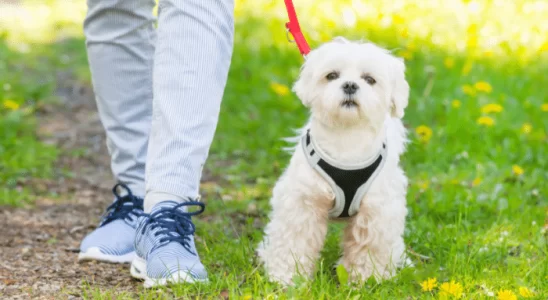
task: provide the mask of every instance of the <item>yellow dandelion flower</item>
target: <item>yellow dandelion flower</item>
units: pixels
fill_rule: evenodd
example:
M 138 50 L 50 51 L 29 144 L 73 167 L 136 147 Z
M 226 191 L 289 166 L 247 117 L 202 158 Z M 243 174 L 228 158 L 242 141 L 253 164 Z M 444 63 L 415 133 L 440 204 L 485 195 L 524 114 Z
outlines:
M 406 47 L 407 49 L 411 51 L 415 51 L 417 48 L 417 47 L 416 43 L 412 42 L 409 42 Z
M 450 69 L 454 67 L 455 63 L 454 59 L 452 58 L 447 58 L 444 60 L 444 64 L 446 68 Z
M 3 101 L 3 107 L 7 109 L 14 110 L 15 110 L 19 109 L 20 105 L 20 104 L 12 100 L 8 99 L 7 99 Z
M 500 290 L 497 294 L 497 299 L 500 300 L 517 300 L 517 296 L 510 290 Z
M 423 125 L 419 125 L 415 130 L 415 131 L 418 136 L 420 141 L 425 143 L 429 141 L 431 138 L 433 133 L 432 129 L 427 126 Z
M 471 61 L 467 61 L 463 67 L 462 72 L 461 70 L 463 76 L 464 75 L 468 75 L 472 69 L 473 65 L 473 62 Z
M 489 93 L 494 90 L 490 83 L 486 81 L 479 81 L 475 83 L 474 86 L 478 91 L 483 92 Z
M 423 291 L 432 291 L 437 285 L 437 279 L 435 278 L 428 278 L 428 279 L 424 281 L 420 284 L 422 288 Z
M 392 19 L 394 24 L 403 24 L 405 22 L 404 18 L 399 15 L 394 15 Z
M 409 37 L 409 33 L 407 28 L 404 28 L 404 29 L 400 31 L 400 36 L 404 38 L 408 38 Z
M 500 113 L 503 109 L 503 107 L 501 105 L 493 103 L 485 105 L 481 108 L 482 113 L 486 114 L 491 113 Z
M 490 50 L 483 52 L 483 56 L 486 57 L 492 57 L 494 55 L 493 51 L 488 51 Z
M 489 93 L 492 91 L 492 87 L 488 82 L 484 81 L 477 81 L 474 86 L 477 91 L 479 91 Z
M 323 31 L 321 32 L 320 33 L 320 41 L 323 42 L 327 42 L 331 40 L 333 36 L 329 35 Z
M 478 118 L 477 122 L 479 125 L 483 125 L 488 127 L 493 126 L 495 122 L 493 118 L 487 116 L 483 116 L 479 118 Z
M 482 179 L 478 177 L 476 177 L 472 182 L 472 186 L 478 186 L 482 181 Z
M 425 180 L 427 181 L 423 181 L 419 183 L 419 185 L 420 189 L 424 191 L 428 189 L 429 185 L 429 181 Z
M 462 86 L 462 89 L 463 93 L 469 96 L 474 96 L 476 95 L 476 91 L 474 87 L 468 84 L 466 84 Z
M 472 35 L 471 37 L 470 35 L 466 42 L 467 47 L 470 48 L 474 48 L 478 46 L 478 37 L 476 35 Z
M 540 52 L 548 51 L 548 42 L 544 42 L 541 46 L 539 50 L 540 50 Z
M 413 52 L 409 50 L 404 50 L 400 52 L 399 55 L 404 58 L 404 59 L 409 60 L 413 58 Z
M 524 169 L 522 168 L 518 165 L 513 165 L 512 167 L 512 171 L 515 175 L 519 176 L 523 174 L 524 173 Z
M 545 103 L 541 105 L 541 110 L 545 112 L 548 112 L 548 103 Z
M 453 108 L 460 108 L 461 106 L 461 101 L 457 99 L 453 100 L 451 104 Z
M 286 85 L 273 82 L 270 86 L 273 91 L 278 95 L 281 96 L 285 96 L 289 94 L 290 93 L 290 89 Z
M 478 28 L 477 24 L 473 23 L 471 23 L 467 28 L 467 33 L 470 34 L 476 34 L 478 32 Z
M 521 132 L 525 134 L 527 134 L 531 133 L 532 129 L 532 125 L 529 123 L 524 123 L 521 128 Z
M 453 281 L 449 282 L 448 284 L 448 282 L 444 283 L 440 286 L 440 296 L 445 297 L 454 296 L 452 297 L 458 298 L 462 297 L 463 289 L 462 285 Z
M 328 19 L 324 21 L 325 26 L 329 28 L 335 28 L 337 27 L 337 23 L 333 20 L 332 19 Z
M 532 291 L 525 287 L 519 287 L 519 292 L 520 296 L 524 297 L 525 298 L 529 298 L 534 296 L 534 293 Z

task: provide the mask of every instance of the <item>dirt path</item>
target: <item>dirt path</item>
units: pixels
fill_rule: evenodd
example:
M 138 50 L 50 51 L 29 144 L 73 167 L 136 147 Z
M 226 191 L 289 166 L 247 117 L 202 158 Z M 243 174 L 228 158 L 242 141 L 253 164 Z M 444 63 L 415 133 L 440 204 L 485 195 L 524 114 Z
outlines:
M 109 167 L 109 160 L 105 144 L 105 137 L 98 117 L 90 88 L 71 81 L 68 75 L 58 81 L 64 85 L 58 88 L 59 95 L 63 97 L 62 105 L 45 107 L 40 117 L 40 133 L 47 142 L 57 144 L 67 155 L 63 155 L 58 163 L 59 169 L 64 168 L 70 170 L 74 175 L 67 179 L 60 171 L 55 180 L 28 182 L 36 190 L 54 192 L 58 194 L 56 198 L 41 197 L 34 206 L 22 208 L 0 208 L 0 299 L 67 299 L 80 298 L 83 284 L 88 283 L 97 288 L 115 288 L 119 291 L 132 289 L 141 283 L 130 278 L 127 265 L 117 265 L 91 262 L 77 263 L 77 252 L 81 239 L 96 226 L 104 209 L 112 197 L 110 189 L 113 182 Z

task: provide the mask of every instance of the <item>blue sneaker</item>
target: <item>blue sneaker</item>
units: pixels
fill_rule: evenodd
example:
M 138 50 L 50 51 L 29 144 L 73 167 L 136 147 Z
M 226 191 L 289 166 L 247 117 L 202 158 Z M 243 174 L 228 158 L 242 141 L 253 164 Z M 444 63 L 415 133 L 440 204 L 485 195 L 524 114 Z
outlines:
M 85 237 L 81 244 L 78 260 L 96 260 L 115 263 L 129 263 L 135 258 L 134 243 L 135 234 L 138 224 L 138 218 L 143 212 L 143 199 L 137 197 L 132 194 L 130 189 L 125 184 L 118 184 L 113 187 L 113 192 L 116 198 L 114 202 L 108 207 L 99 225 L 95 230 Z M 127 191 L 127 195 L 121 197 L 116 190 L 119 186 Z
M 195 227 L 191 220 L 191 216 L 204 212 L 205 206 L 202 202 L 192 201 L 180 203 L 172 201 L 165 201 L 155 205 L 149 215 L 144 215 L 138 219 L 140 223 L 135 236 L 135 243 L 136 257 L 133 261 L 130 269 L 132 277 L 144 279 L 144 288 L 165 285 L 169 283 L 190 283 L 207 281 L 207 273 L 197 253 L 194 240 Z M 199 210 L 192 212 L 188 212 L 187 207 L 197 206 Z

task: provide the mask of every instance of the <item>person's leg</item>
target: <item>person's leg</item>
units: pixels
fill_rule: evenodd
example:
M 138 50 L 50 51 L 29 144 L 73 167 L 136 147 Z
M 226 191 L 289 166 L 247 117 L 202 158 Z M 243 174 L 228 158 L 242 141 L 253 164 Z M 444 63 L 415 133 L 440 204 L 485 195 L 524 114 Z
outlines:
M 145 211 L 150 210 L 155 204 L 164 199 L 164 194 L 157 197 L 157 193 L 165 193 L 177 198 L 196 198 L 203 165 L 206 160 L 216 127 L 232 54 L 233 44 L 233 0 L 160 0 L 159 9 L 158 36 L 157 50 L 154 62 L 154 94 L 152 128 L 150 137 L 148 163 L 146 169 L 146 186 Z
M 234 5 L 232 0 L 160 0 L 157 48 L 154 63 L 154 87 L 153 116 L 146 170 L 145 212 L 152 212 L 151 216 L 142 222 L 145 230 L 138 230 L 136 238 L 136 250 L 141 259 L 136 259 L 132 273 L 135 277 L 146 277 L 145 286 L 164 283 L 169 280 L 190 281 L 206 279 L 207 274 L 196 252 L 193 236 L 193 226 L 184 208 L 173 208 L 180 203 L 197 198 L 202 170 L 216 129 L 220 107 L 227 79 L 233 48 L 234 20 L 233 21 Z M 152 224 L 183 237 L 176 241 L 153 237 L 154 226 L 146 226 Z M 178 224 L 166 223 L 172 217 Z M 146 264 L 147 273 L 142 276 Z
M 156 33 L 153 26 L 155 19 L 153 15 L 155 0 L 88 0 L 88 12 L 84 25 L 88 57 L 98 109 L 102 123 L 106 131 L 108 148 L 111 158 L 111 167 L 116 180 L 128 185 L 135 195 L 145 196 L 145 165 L 152 110 L 153 87 L 152 78 Z
M 122 193 L 108 210 L 107 214 L 98 228 L 84 239 L 81 246 L 80 259 L 97 259 L 120 262 L 131 261 L 134 254 L 133 243 L 136 223 L 129 216 L 133 206 L 137 210 L 142 209 L 142 199 L 145 193 L 145 166 L 152 111 L 153 88 L 152 83 L 152 71 L 156 34 L 153 26 L 155 19 L 153 15 L 155 0 L 88 0 L 88 12 L 84 23 L 87 51 L 94 91 L 100 118 L 106 132 L 108 149 L 111 157 L 111 168 L 116 181 L 130 188 L 117 191 Z

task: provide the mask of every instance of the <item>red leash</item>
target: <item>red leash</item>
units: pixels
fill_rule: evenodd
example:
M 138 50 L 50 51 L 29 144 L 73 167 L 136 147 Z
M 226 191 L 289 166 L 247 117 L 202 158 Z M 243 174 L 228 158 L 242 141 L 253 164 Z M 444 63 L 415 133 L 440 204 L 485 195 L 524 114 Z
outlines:
M 298 47 L 301 54 L 306 60 L 306 55 L 310 52 L 310 48 L 301 30 L 292 0 L 284 0 L 287 10 L 289 20 L 286 24 L 287 31 L 294 37 L 294 40 Z

